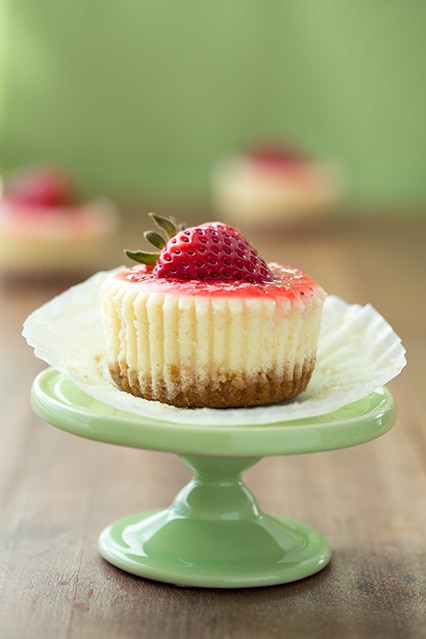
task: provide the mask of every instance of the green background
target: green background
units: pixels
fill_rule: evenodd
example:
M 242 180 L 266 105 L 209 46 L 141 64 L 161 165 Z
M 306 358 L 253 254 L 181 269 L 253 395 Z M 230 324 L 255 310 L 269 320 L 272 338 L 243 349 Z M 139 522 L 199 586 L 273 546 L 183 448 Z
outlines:
M 420 203 L 426 200 L 426 3 L 415 0 L 0 0 L 0 169 L 4 171 L 29 162 L 46 161 L 62 164 L 74 172 L 83 191 L 127 198 L 205 202 L 208 197 L 210 172 L 219 158 L 258 139 L 281 137 L 312 154 L 334 160 L 347 178 L 349 199 L 358 203 Z

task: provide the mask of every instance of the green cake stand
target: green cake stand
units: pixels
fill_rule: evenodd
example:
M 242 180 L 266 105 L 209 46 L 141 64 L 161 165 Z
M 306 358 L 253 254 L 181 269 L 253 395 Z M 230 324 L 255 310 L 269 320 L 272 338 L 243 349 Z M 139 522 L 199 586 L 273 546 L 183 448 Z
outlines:
M 279 515 L 264 514 L 259 508 L 255 498 L 242 481 L 240 474 L 265 456 L 323 451 L 356 445 L 375 439 L 389 430 L 395 422 L 395 403 L 388 389 L 382 388 L 362 399 L 332 413 L 312 418 L 262 425 L 251 423 L 241 426 L 184 424 L 146 418 L 116 409 L 86 394 L 65 376 L 51 368 L 47 368 L 33 381 L 32 404 L 36 413 L 52 425 L 79 436 L 113 444 L 175 453 L 194 470 L 194 478 L 178 494 L 169 508 L 130 515 L 113 523 L 100 534 L 98 545 L 100 553 L 110 563 L 127 572 L 155 580 L 183 586 L 222 588 L 256 587 L 291 582 L 316 573 L 328 564 L 331 552 L 329 544 L 321 534 L 304 523 Z

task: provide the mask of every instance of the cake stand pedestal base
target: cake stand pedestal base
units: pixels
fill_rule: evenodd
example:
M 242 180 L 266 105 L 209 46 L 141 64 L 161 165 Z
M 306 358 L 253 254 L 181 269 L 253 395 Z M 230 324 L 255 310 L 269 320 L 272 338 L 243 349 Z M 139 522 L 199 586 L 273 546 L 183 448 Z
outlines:
M 194 478 L 179 493 L 169 508 L 130 515 L 108 526 L 100 536 L 98 544 L 101 555 L 112 564 L 130 573 L 165 582 L 184 586 L 226 588 L 256 587 L 290 582 L 312 575 L 325 567 L 330 558 L 330 547 L 321 534 L 304 524 L 284 517 L 264 514 L 260 510 L 254 497 L 242 481 L 240 474 L 264 457 L 281 454 L 296 454 L 337 449 L 370 441 L 386 433 L 395 422 L 395 403 L 389 390 L 384 387 L 353 403 L 326 415 L 259 425 L 253 420 L 245 425 L 232 426 L 225 423 L 227 412 L 223 413 L 224 423 L 216 426 L 197 423 L 186 424 L 162 419 L 162 411 L 158 410 L 158 419 L 122 411 L 87 394 L 61 373 L 50 368 L 39 374 L 32 386 L 32 404 L 35 412 L 48 422 L 75 435 L 107 443 L 174 453 L 194 470 Z
M 104 558 L 114 565 L 130 573 L 183 586 L 199 586 L 236 588 L 271 585 L 293 581 L 312 575 L 325 567 L 330 558 L 330 546 L 321 534 L 304 524 L 284 517 L 267 515 L 261 512 L 254 497 L 241 480 L 241 472 L 256 463 L 260 458 L 221 458 L 197 456 L 180 456 L 195 472 L 193 480 L 180 491 L 169 509 L 145 512 L 126 517 L 108 526 L 99 537 L 99 551 Z

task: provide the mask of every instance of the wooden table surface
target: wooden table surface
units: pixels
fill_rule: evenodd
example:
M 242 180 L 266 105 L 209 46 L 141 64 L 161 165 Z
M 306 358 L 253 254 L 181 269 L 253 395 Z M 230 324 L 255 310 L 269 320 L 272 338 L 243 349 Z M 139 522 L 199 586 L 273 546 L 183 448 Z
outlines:
M 160 639 L 308 638 L 351 639 L 426 638 L 426 297 L 426 218 L 350 218 L 312 230 L 258 236 L 255 243 L 266 259 L 294 264 L 310 273 L 329 291 L 352 303 L 372 303 L 402 338 L 407 351 L 408 367 L 389 385 L 399 406 L 396 426 L 383 437 L 357 447 L 322 453 L 265 458 L 243 476 L 264 510 L 299 519 L 321 531 L 333 547 L 332 562 L 318 574 L 291 584 L 243 590 L 182 588 L 134 577 L 108 564 L 97 553 L 97 536 L 109 522 L 136 511 L 169 505 L 176 493 L 190 479 L 190 471 L 172 454 L 131 449 L 85 440 L 53 428 L 35 415 L 30 406 L 30 386 L 35 375 L 44 368 L 20 335 L 22 322 L 30 312 L 64 288 L 64 283 L 0 285 L 0 409 L 0 637 L 7 639 L 123 639 L 133 637 Z M 111 260 L 121 261 L 121 248 Z

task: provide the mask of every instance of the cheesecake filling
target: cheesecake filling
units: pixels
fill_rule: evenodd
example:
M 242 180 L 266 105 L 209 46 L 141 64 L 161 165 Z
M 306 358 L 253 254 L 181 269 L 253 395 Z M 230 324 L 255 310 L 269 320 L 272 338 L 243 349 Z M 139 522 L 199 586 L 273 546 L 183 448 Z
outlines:
M 124 282 L 119 276 L 105 281 L 101 289 L 101 299 L 108 365 L 112 378 L 124 390 L 138 396 L 182 407 L 213 407 L 252 406 L 278 402 L 294 397 L 305 389 L 314 369 L 324 293 L 320 287 L 310 282 L 306 293 L 301 290 L 299 295 L 286 295 L 283 288 L 280 295 L 185 295 L 146 289 L 143 283 Z

